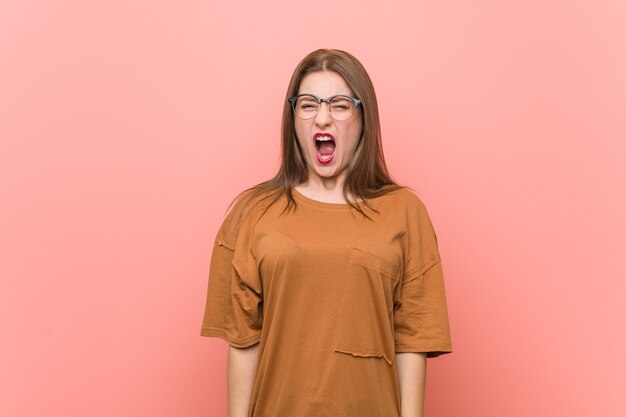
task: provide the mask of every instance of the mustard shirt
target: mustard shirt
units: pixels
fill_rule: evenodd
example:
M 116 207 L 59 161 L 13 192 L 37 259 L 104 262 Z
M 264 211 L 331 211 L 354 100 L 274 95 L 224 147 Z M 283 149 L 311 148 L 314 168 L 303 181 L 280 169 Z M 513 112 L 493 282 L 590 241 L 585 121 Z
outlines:
M 395 359 L 395 352 L 424 352 L 432 358 L 452 351 L 442 267 L 435 233 L 424 204 L 412 190 L 400 189 L 370 200 L 379 214 L 358 203 L 373 220 L 366 219 L 347 204 L 323 202 L 309 198 L 292 188 L 298 209 L 281 214 L 286 202 L 284 195 L 261 216 L 271 199 L 251 201 L 248 190 L 236 200 L 216 235 L 210 266 L 206 303 L 201 335 L 221 338 L 234 347 L 248 347 L 260 341 L 258 365 L 248 417 L 399 417 L 400 398 Z

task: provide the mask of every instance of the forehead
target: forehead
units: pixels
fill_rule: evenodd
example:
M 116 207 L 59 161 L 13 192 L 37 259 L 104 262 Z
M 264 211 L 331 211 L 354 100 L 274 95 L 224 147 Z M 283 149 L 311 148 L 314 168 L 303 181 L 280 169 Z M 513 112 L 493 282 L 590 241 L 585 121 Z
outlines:
M 354 94 L 343 78 L 337 73 L 333 71 L 321 71 L 308 74 L 304 77 L 301 83 L 297 94 L 312 94 L 322 98 L 326 98 L 335 95 L 340 94 L 352 96 Z

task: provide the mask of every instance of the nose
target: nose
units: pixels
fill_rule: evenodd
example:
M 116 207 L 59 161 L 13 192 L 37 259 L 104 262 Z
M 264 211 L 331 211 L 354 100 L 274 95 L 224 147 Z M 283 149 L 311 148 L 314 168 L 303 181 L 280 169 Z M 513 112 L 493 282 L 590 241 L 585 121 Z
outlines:
M 330 124 L 332 119 L 329 108 L 328 103 L 326 103 L 322 102 L 318 111 L 315 117 L 315 124 L 319 126 L 325 126 Z

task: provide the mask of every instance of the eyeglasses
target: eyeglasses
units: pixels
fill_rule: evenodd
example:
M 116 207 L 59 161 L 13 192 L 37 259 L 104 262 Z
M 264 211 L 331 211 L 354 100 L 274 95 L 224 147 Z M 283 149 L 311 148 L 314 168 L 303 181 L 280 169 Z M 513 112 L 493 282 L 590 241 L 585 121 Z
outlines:
M 327 102 L 329 113 L 336 120 L 348 120 L 354 113 L 356 108 L 362 105 L 361 100 L 345 95 L 335 95 L 326 99 L 322 99 L 312 94 L 301 94 L 288 99 L 296 116 L 302 119 L 310 119 L 316 116 L 321 106 L 321 102 Z

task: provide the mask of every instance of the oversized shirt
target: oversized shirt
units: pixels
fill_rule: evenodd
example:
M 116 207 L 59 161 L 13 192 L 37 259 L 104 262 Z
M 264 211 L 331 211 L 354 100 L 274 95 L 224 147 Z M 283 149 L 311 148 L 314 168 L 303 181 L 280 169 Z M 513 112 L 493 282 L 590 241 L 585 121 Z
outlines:
M 368 200 L 378 213 L 357 202 L 372 219 L 367 219 L 347 204 L 322 202 L 308 197 L 292 187 L 297 210 L 282 212 L 287 201 L 284 195 L 273 205 L 258 198 L 251 200 L 248 190 L 236 200 L 216 235 L 210 266 L 206 304 L 201 335 L 221 338 L 233 347 L 244 348 L 260 342 L 258 362 L 248 417 L 399 417 L 400 397 L 395 358 L 396 352 L 421 352 L 432 358 L 452 351 L 442 267 L 435 232 L 424 204 L 412 190 L 404 188 Z

